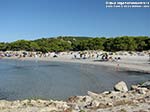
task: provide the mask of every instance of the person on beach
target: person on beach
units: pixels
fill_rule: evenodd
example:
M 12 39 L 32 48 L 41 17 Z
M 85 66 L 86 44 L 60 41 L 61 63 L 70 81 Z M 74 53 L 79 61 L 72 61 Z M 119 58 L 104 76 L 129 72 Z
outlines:
M 74 57 L 76 60 L 77 57 L 75 53 Z
M 149 57 L 149 62 L 150 60 L 150 53 L 148 53 Z
M 23 58 L 22 57 L 21 53 L 18 58 L 19 59 Z
M 104 61 L 108 61 L 108 54 L 107 53 L 103 53 L 102 56 L 102 60 Z
M 116 71 L 119 71 L 119 62 L 116 67 Z
M 81 52 L 80 55 L 80 59 L 81 59 L 83 54 Z

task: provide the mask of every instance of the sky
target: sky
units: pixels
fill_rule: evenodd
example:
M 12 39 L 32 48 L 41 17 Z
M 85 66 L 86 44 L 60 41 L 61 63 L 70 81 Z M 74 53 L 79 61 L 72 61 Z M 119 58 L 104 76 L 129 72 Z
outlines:
M 9 42 L 18 40 L 23 39 L 28 40 L 32 40 L 44 37 L 71 36 L 78 36 L 99 37 L 112 37 L 128 35 L 129 36 L 150 36 L 150 8 L 106 8 L 105 5 L 106 0 L 5 0 L 0 0 L 0 42 Z M 118 1 L 116 0 L 107 0 L 108 1 Z M 150 0 L 141 0 L 144 1 L 150 1 Z M 135 0 L 133 1 L 139 1 Z M 120 1 L 122 0 L 117 0 Z M 126 1 L 128 0 L 123 0 Z

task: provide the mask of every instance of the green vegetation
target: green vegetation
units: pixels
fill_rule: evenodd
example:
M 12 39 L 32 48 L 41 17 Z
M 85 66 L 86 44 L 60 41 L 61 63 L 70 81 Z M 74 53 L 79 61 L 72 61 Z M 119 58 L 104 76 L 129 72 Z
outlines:
M 61 37 L 53 38 L 43 38 L 31 41 L 25 40 L 19 40 L 14 42 L 8 43 L 1 42 L 0 45 L 0 51 L 9 51 L 7 50 L 16 51 L 22 50 L 31 51 L 40 51 L 45 53 L 46 52 L 53 51 L 57 52 L 66 51 L 75 51 L 92 50 L 96 50 L 115 51 L 138 51 L 149 50 L 150 48 L 150 38 L 146 36 L 130 37 L 132 36 L 125 36 L 113 38 L 107 38 L 103 37 L 99 38 L 85 37 L 77 37 L 69 36 L 65 37 L 59 36 Z

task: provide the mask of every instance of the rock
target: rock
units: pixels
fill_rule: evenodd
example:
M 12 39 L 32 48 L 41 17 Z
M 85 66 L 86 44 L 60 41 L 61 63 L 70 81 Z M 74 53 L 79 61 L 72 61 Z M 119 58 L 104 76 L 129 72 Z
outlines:
M 112 104 L 114 103 L 110 102 L 106 104 L 111 107 L 114 105 Z
M 114 88 L 116 91 L 127 92 L 128 90 L 126 83 L 123 81 L 121 81 L 117 83 L 114 87 Z
M 138 88 L 138 86 L 136 85 L 131 85 L 131 90 L 137 90 Z
M 30 103 L 32 106 L 37 105 L 37 101 L 35 100 L 31 100 Z
M 139 93 L 142 94 L 146 94 L 147 88 L 141 88 L 140 90 L 139 88 Z
M 76 103 L 73 108 L 74 109 L 77 111 L 80 110 L 78 105 Z
M 91 106 L 94 107 L 98 107 L 99 105 L 99 101 L 95 100 L 93 101 L 92 102 Z
M 3 109 L 7 108 L 8 107 L 13 103 L 8 101 L 2 100 L 0 100 L 0 110 Z
M 14 101 L 13 101 L 11 105 L 11 108 L 18 108 L 22 106 L 21 102 L 18 100 Z
M 66 102 L 60 101 L 55 101 L 54 103 L 56 104 L 56 108 L 60 109 L 65 108 L 65 109 L 69 108 L 69 107 Z
M 79 99 L 79 97 L 75 96 L 71 96 L 73 97 L 69 97 L 67 100 L 67 102 L 71 102 L 74 103 L 78 101 Z
M 139 86 L 141 85 L 136 85 L 132 86 L 132 88 L 133 90 L 126 92 L 119 92 L 122 91 L 127 91 L 128 89 L 126 86 L 125 82 L 122 81 L 115 85 L 117 87 L 115 87 L 117 91 L 107 91 L 99 94 L 95 93 L 89 91 L 88 94 L 90 95 L 86 96 L 79 96 L 71 97 L 68 102 L 64 101 L 42 100 L 41 99 L 33 100 L 24 100 L 10 101 L 0 100 L 0 112 L 111 112 L 121 112 L 126 111 L 122 109 L 125 108 L 126 108 L 128 112 L 136 112 L 141 109 L 146 110 L 141 112 L 149 112 L 150 108 L 149 109 L 150 93 L 150 89 L 143 87 Z
M 96 98 L 100 96 L 96 93 L 89 91 L 86 93 L 91 97 L 95 99 Z
M 142 94 L 147 94 L 145 93 L 149 90 L 147 88 L 143 88 L 139 87 L 135 90 L 139 93 Z
M 21 103 L 24 105 L 26 105 L 30 103 L 30 102 L 27 98 L 25 101 L 24 99 Z
M 110 91 L 105 91 L 102 93 L 107 95 L 111 93 Z
M 131 89 L 136 91 L 137 92 L 141 94 L 147 94 L 145 93 L 149 90 L 147 88 L 139 86 L 133 85 L 132 84 Z
M 85 96 L 82 100 L 83 101 L 87 103 L 87 104 L 91 102 L 92 100 L 93 99 L 89 96 Z

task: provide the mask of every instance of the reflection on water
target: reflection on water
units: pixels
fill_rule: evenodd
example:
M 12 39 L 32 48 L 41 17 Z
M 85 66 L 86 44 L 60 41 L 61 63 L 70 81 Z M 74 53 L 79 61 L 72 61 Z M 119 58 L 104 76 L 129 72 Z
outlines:
M 122 72 L 117 72 L 116 73 L 115 68 L 110 68 L 92 65 L 79 64 L 71 63 L 55 62 L 33 61 L 29 61 L 9 60 L 0 60 L 0 99 L 14 100 L 17 99 L 33 98 L 54 99 L 65 99 L 71 96 L 78 95 L 84 95 L 88 92 L 86 91 L 100 92 L 113 89 L 113 85 L 117 82 L 121 80 L 123 80 L 130 86 L 131 84 L 135 84 L 140 82 L 145 81 L 150 79 L 150 75 L 148 74 L 133 72 L 126 72 L 120 71 Z

